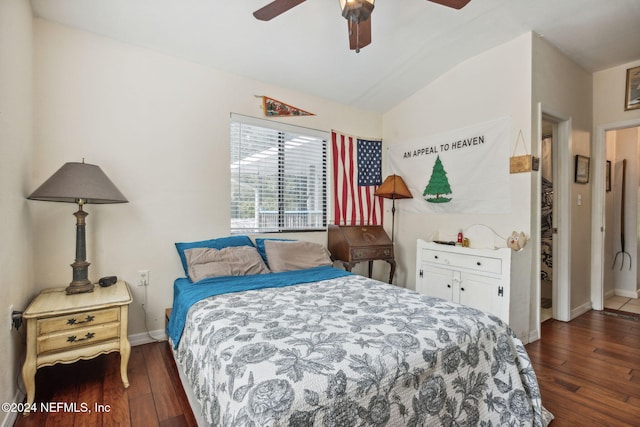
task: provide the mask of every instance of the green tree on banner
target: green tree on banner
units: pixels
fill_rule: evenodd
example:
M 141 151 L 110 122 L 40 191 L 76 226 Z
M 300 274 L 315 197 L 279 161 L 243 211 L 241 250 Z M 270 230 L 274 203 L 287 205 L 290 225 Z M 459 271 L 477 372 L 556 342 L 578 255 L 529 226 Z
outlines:
M 440 195 L 448 194 L 452 194 L 452 190 L 448 181 L 446 172 L 438 155 L 435 162 L 429 182 L 425 188 L 423 194 L 427 202 L 434 203 L 446 203 L 453 199 L 450 198 L 442 197 Z M 436 196 L 434 197 L 425 197 L 427 196 Z

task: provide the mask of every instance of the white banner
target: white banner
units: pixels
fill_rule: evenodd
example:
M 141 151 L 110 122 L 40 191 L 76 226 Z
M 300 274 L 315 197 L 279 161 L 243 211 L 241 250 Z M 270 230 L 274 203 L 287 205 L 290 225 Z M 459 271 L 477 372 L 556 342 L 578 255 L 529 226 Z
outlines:
M 388 156 L 390 172 L 400 175 L 407 184 L 414 198 L 403 200 L 399 207 L 414 212 L 436 213 L 501 214 L 511 212 L 509 176 L 509 146 L 511 122 L 509 116 L 495 120 L 436 135 L 425 137 L 413 142 L 391 145 L 388 150 Z

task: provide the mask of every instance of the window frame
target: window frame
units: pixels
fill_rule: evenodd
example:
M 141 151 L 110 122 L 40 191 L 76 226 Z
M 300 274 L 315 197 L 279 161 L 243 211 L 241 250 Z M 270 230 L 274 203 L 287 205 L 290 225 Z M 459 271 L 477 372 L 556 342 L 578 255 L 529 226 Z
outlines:
M 265 227 L 261 228 L 261 224 L 253 224 L 256 226 L 249 228 L 234 227 L 234 216 L 233 212 L 234 206 L 234 178 L 243 175 L 230 170 L 230 220 L 229 225 L 231 234 L 261 234 L 284 233 L 317 232 L 323 232 L 327 229 L 329 217 L 329 206 L 328 202 L 329 192 L 329 173 L 328 166 L 329 162 L 328 155 L 330 132 L 253 117 L 231 112 L 229 125 L 230 139 L 230 167 L 242 159 L 233 158 L 235 150 L 234 125 L 241 125 L 256 126 L 278 132 L 277 145 L 277 166 L 278 170 L 277 177 L 277 227 Z M 286 227 L 285 190 L 284 183 L 287 177 L 285 169 L 285 159 L 287 154 L 285 134 L 294 134 L 317 139 L 322 141 L 322 158 L 319 163 L 322 170 L 321 179 L 322 192 L 321 197 L 322 225 L 318 227 L 304 228 L 295 228 Z

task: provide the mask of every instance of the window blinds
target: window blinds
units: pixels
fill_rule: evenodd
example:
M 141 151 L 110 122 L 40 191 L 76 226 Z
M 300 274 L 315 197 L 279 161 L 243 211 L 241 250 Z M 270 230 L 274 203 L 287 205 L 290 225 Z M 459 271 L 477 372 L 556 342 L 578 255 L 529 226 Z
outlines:
M 328 134 L 316 130 L 234 114 L 231 118 L 230 134 L 231 146 L 231 233 L 301 231 L 322 230 L 326 229 L 326 213 L 327 209 L 326 196 L 326 150 Z

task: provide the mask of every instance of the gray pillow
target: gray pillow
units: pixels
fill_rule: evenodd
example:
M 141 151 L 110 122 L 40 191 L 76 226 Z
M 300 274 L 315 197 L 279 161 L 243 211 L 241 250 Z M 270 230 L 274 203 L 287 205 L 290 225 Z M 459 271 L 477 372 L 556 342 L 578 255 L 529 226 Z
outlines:
M 276 272 L 306 269 L 321 266 L 331 266 L 332 262 L 330 258 L 329 253 L 323 245 L 317 243 L 302 241 L 285 241 L 267 240 L 264 242 L 267 261 L 272 272 Z
M 249 246 L 238 246 L 236 247 L 227 247 L 222 249 L 206 248 L 195 248 L 186 250 L 185 255 L 187 262 L 189 277 L 193 283 L 209 277 L 230 276 L 237 276 L 269 273 L 270 272 L 255 247 Z

